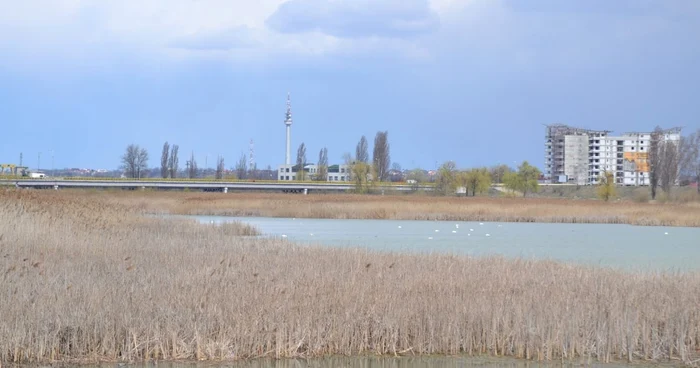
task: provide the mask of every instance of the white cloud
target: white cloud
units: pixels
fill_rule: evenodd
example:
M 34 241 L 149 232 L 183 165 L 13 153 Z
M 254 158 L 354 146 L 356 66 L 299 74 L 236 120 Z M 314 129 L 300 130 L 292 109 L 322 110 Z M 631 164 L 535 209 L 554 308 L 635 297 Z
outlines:
M 284 33 L 301 33 L 315 31 L 342 38 L 355 38 L 378 37 L 396 38 L 409 37 L 433 31 L 438 27 L 439 19 L 429 6 L 428 0 L 290 0 L 280 6 L 274 14 L 268 19 L 267 23 L 271 28 Z
M 635 47 L 644 51 L 650 42 L 697 39 L 699 2 L 695 0 L 644 0 L 644 4 L 628 10 L 623 4 L 638 4 L 629 0 L 607 9 L 603 0 L 594 0 L 602 5 L 583 10 L 549 3 L 555 0 L 528 0 L 526 4 L 518 0 L 173 0 L 0 0 L 0 63 L 21 68 L 63 65 L 67 67 L 104 64 L 109 67 L 113 59 L 130 59 L 158 64 L 198 58 L 211 58 L 240 62 L 270 63 L 288 58 L 306 58 L 387 55 L 392 58 L 436 62 L 446 59 L 461 62 L 460 58 L 481 60 L 485 66 L 494 62 L 518 65 L 577 65 L 603 62 L 613 55 L 624 53 Z

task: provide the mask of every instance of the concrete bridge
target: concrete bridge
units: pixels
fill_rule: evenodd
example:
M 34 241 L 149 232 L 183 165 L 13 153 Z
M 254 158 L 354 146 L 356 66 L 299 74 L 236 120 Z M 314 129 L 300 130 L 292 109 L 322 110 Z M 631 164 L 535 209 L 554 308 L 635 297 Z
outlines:
M 0 186 L 12 186 L 20 188 L 50 189 L 75 188 L 93 188 L 135 190 L 145 189 L 166 190 L 188 190 L 222 192 L 226 193 L 230 191 L 267 191 L 297 193 L 320 192 L 347 192 L 355 189 L 355 185 L 351 183 L 303 182 L 236 182 L 184 180 L 108 180 L 55 179 L 49 178 L 42 179 L 0 179 Z M 433 190 L 432 186 L 427 186 L 404 184 L 376 184 L 370 188 L 375 192 L 408 192 L 418 190 Z

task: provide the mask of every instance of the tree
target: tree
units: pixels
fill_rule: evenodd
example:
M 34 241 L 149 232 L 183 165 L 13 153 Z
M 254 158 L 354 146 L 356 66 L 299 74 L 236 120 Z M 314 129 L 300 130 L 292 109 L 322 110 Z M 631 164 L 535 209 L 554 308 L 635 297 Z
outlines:
M 656 198 L 657 190 L 660 181 L 661 175 L 662 160 L 661 157 L 661 149 L 663 137 L 663 132 L 661 128 L 657 126 L 652 133 L 651 136 L 648 154 L 649 180 L 652 200 Z
M 168 178 L 169 174 L 169 159 L 170 147 L 168 142 L 166 141 L 163 146 L 161 158 L 161 177 L 165 179 L 166 178 Z
M 306 165 L 307 161 L 306 152 L 306 145 L 302 142 L 298 148 L 297 152 L 296 167 L 298 168 L 297 175 L 297 180 L 302 181 L 306 179 L 306 173 L 304 169 Z
M 428 180 L 426 172 L 419 168 L 417 168 L 410 171 L 407 176 L 407 181 L 411 183 L 413 191 L 418 190 L 420 185 L 424 183 Z
M 196 160 L 195 159 L 193 151 L 191 154 L 190 160 L 188 160 L 186 164 L 187 166 L 188 178 L 192 179 L 196 178 L 198 174 L 198 168 Z
M 141 178 L 141 172 L 147 169 L 148 153 L 145 148 L 142 148 L 134 144 L 130 144 L 127 148 L 121 160 L 122 162 L 122 168 L 125 172 L 125 176 L 132 178 Z
M 456 170 L 456 166 L 455 162 L 451 161 L 446 161 L 438 170 L 435 188 L 435 193 L 442 195 L 450 195 L 455 193 L 455 188 L 457 181 Z
M 168 160 L 168 166 L 171 179 L 172 178 L 176 178 L 179 168 L 179 159 L 178 155 L 179 147 L 178 145 L 172 145 L 170 154 Z
M 373 163 L 377 176 L 377 181 L 383 182 L 387 180 L 390 164 L 390 146 L 388 142 L 388 131 L 381 132 L 380 130 L 375 137 L 373 151 Z
M 365 136 L 363 135 L 357 145 L 356 150 L 355 161 L 365 163 L 369 163 L 368 142 Z
M 681 146 L 680 172 L 685 176 L 696 181 L 698 194 L 700 194 L 700 128 L 696 132 L 686 137 L 682 137 Z
M 370 187 L 370 183 L 369 179 L 372 172 L 371 167 L 368 163 L 364 162 L 357 161 L 351 165 L 351 175 L 353 180 L 355 184 L 355 191 L 358 193 L 365 193 L 369 192 Z
M 219 179 L 223 179 L 224 173 L 225 172 L 224 157 L 222 156 L 218 156 L 217 158 L 216 175 L 216 179 L 221 180 Z
M 247 161 L 245 153 L 241 153 L 241 155 L 235 167 L 236 175 L 239 180 L 243 180 L 246 179 L 247 175 Z
M 506 173 L 514 171 L 507 165 L 503 164 L 492 167 L 490 170 L 491 180 L 494 183 L 499 183 L 497 184 L 503 183 L 503 178 Z
M 605 201 L 609 201 L 609 199 L 615 196 L 616 192 L 614 177 L 613 173 L 609 171 L 604 171 L 601 175 L 599 180 L 597 192 L 599 198 Z
M 531 165 L 526 160 L 518 167 L 518 171 L 514 173 L 512 172 L 506 173 L 503 178 L 503 182 L 506 187 L 507 188 L 513 191 L 518 191 L 523 193 L 523 197 L 526 197 L 528 193 L 536 192 L 539 187 L 539 183 L 538 181 L 540 174 L 540 170 Z
M 474 169 L 461 173 L 461 183 L 467 190 L 466 195 L 468 195 L 470 190 L 473 197 L 478 193 L 480 194 L 486 192 L 490 188 L 491 184 L 491 176 L 489 170 L 485 168 L 480 169 Z
M 319 154 L 318 165 L 318 170 L 316 176 L 316 181 L 326 181 L 328 172 L 328 151 L 325 147 L 320 150 Z
M 675 185 L 679 172 L 679 152 L 678 145 L 672 141 L 664 141 L 661 145 L 661 168 L 660 183 L 662 188 L 667 195 L 671 194 L 672 187 Z

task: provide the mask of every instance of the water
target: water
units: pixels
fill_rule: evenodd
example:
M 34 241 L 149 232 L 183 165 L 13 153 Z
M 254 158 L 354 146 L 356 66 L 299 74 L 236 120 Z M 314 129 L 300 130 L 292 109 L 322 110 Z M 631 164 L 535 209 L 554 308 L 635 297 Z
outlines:
M 284 237 L 296 243 L 315 244 L 338 247 L 365 247 L 373 250 L 420 253 L 435 252 L 469 255 L 473 256 L 494 255 L 532 259 L 549 259 L 635 270 L 681 271 L 700 270 L 700 228 L 666 227 L 647 227 L 627 225 L 589 224 L 516 223 L 433 221 L 313 219 L 195 216 L 202 223 L 240 221 L 255 226 L 268 236 Z

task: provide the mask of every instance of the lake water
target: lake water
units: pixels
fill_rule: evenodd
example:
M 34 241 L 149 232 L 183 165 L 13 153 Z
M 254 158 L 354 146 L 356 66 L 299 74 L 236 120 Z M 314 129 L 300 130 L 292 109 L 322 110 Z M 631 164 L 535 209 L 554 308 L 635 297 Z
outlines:
M 516 223 L 433 221 L 305 219 L 241 217 L 195 216 L 201 223 L 239 221 L 256 226 L 267 236 L 283 237 L 296 243 L 344 247 L 365 247 L 373 250 L 405 252 L 438 252 L 476 256 L 497 255 L 530 259 L 550 259 L 636 270 L 649 270 L 672 271 L 700 270 L 700 228 L 666 227 L 647 227 L 627 225 L 587 224 Z

